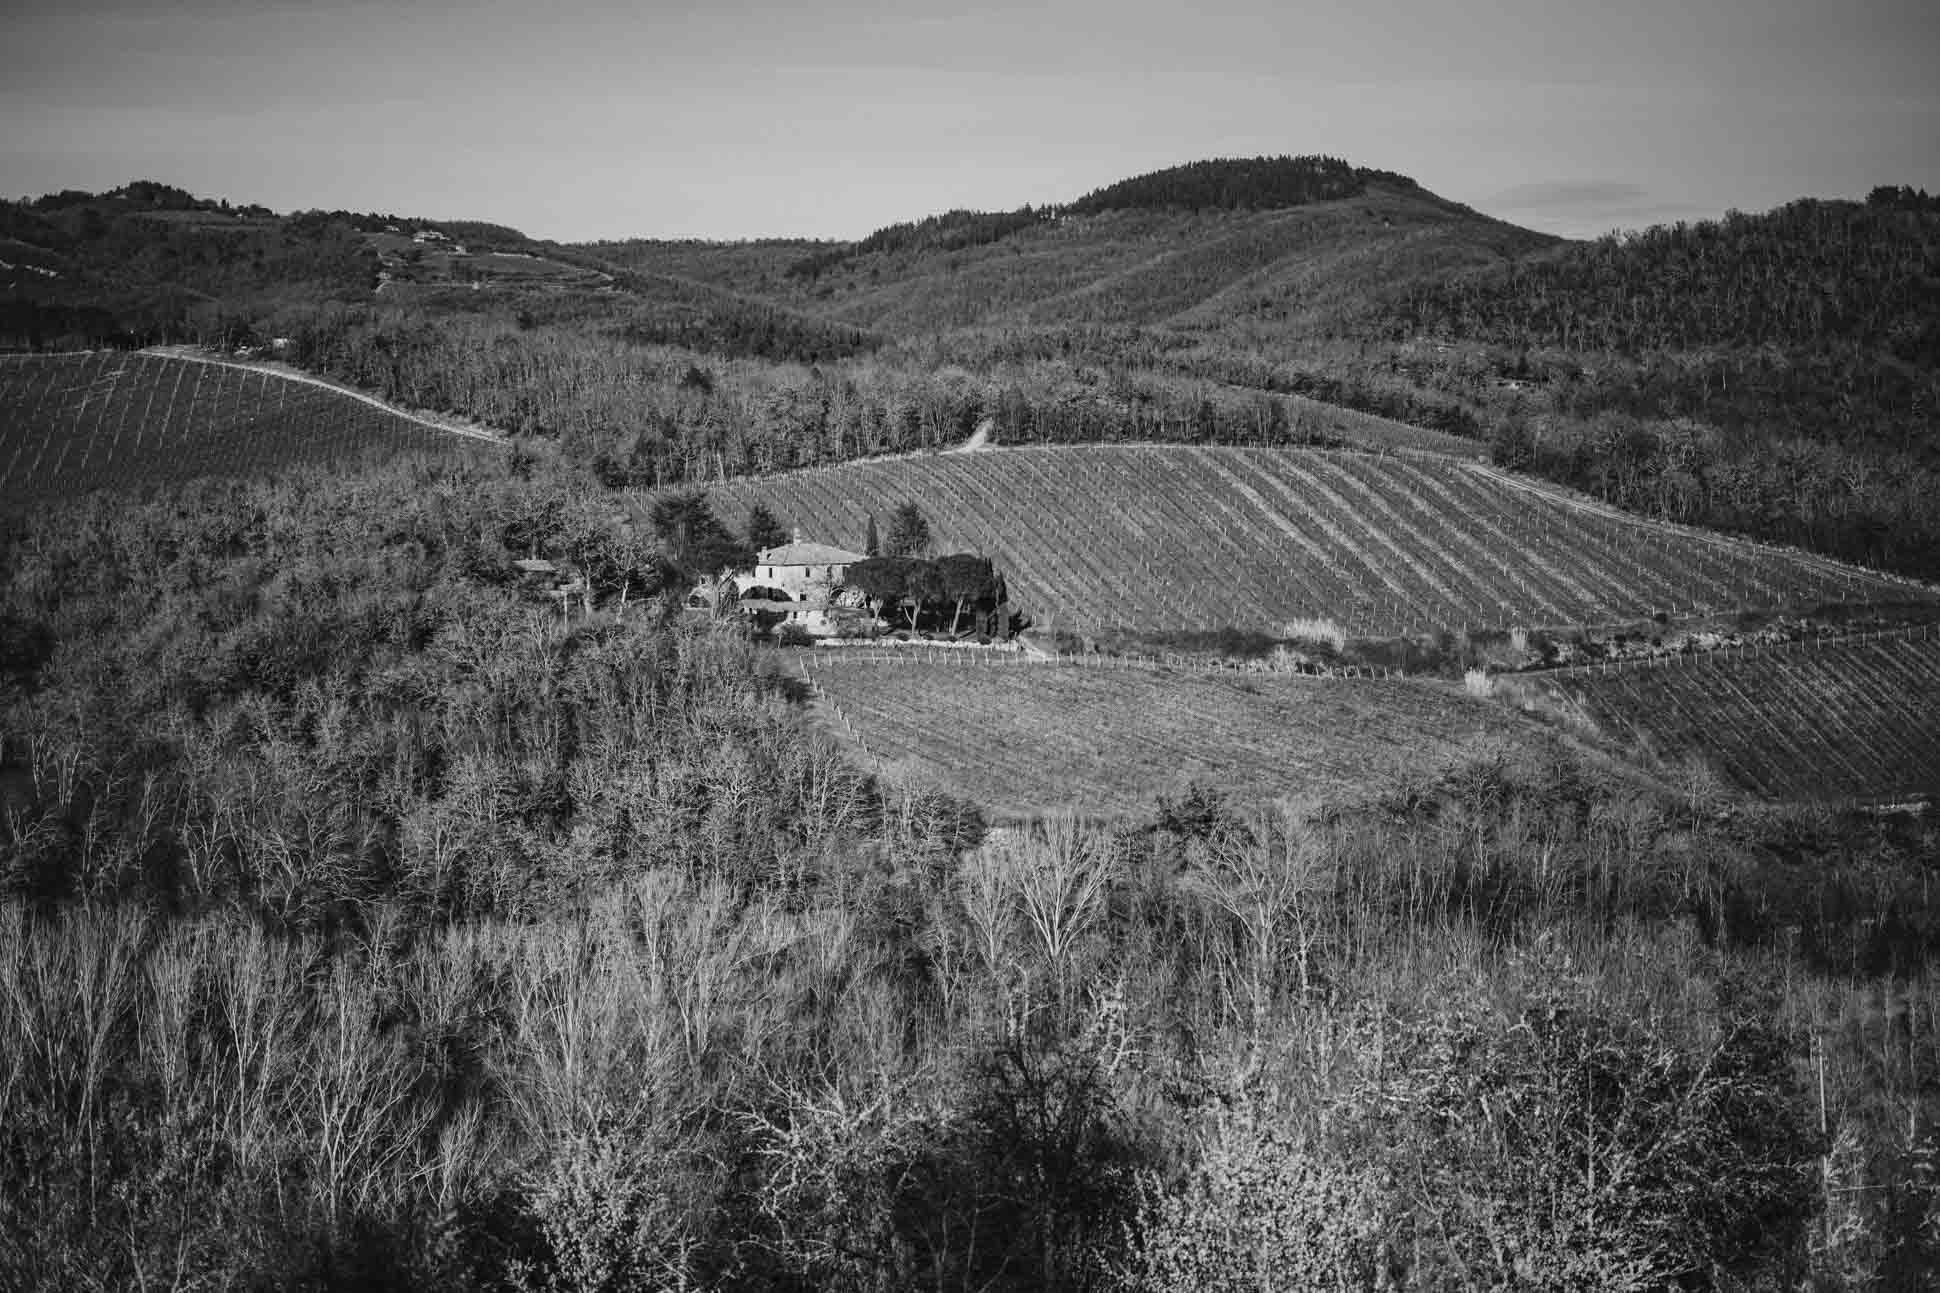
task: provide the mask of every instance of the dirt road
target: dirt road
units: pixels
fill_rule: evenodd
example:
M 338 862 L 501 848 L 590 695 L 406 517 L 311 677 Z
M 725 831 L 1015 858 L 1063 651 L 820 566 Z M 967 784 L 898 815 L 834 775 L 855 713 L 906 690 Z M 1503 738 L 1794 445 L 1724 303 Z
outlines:
M 510 442 L 504 433 L 442 415 L 408 410 L 343 383 L 313 375 L 277 361 L 238 360 L 214 355 L 187 345 L 167 345 L 146 348 L 144 353 L 211 365 L 258 371 L 274 375 L 286 380 L 319 387 L 361 402 L 428 429 L 503 446 Z

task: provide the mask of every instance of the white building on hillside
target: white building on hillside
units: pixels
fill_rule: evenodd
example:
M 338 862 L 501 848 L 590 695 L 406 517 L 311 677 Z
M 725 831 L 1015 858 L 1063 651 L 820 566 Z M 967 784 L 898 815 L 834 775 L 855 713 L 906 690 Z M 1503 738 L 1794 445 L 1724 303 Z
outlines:
M 803 541 L 798 530 L 792 542 L 758 552 L 753 572 L 736 577 L 739 590 L 744 597 L 752 587 L 779 590 L 787 595 L 787 600 L 827 602 L 831 591 L 842 584 L 849 566 L 864 559 L 863 555 L 824 544 Z
M 829 615 L 836 591 L 842 587 L 849 566 L 864 559 L 864 555 L 824 544 L 804 541 L 798 528 L 791 543 L 759 551 L 753 570 L 732 577 L 743 608 L 759 607 L 766 601 L 774 611 L 785 611 L 787 623 L 797 624 L 810 634 L 825 635 L 839 632 L 838 618 Z

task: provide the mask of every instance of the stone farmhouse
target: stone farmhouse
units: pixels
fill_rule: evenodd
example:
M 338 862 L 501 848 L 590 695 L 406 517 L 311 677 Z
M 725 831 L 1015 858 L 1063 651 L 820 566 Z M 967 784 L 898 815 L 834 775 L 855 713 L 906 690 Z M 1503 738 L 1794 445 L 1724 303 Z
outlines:
M 798 528 L 791 542 L 758 552 L 753 570 L 732 577 L 743 608 L 763 607 L 785 614 L 784 623 L 795 624 L 810 635 L 827 636 L 842 632 L 841 619 L 854 618 L 853 611 L 839 595 L 849 566 L 864 559 L 864 555 L 824 544 L 804 541 Z

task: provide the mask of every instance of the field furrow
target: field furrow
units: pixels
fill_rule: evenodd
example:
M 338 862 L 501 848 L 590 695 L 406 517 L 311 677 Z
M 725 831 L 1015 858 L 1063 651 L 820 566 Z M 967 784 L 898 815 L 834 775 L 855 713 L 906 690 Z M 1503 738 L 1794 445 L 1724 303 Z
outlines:
M 1648 747 L 1664 757 L 1696 757 L 1711 762 L 1745 790 L 1775 798 L 1806 800 L 1890 800 L 1940 791 L 1940 632 L 1922 628 L 1875 640 L 1832 640 L 1703 657 L 1659 667 L 1566 671 L 1527 682 L 1574 699 L 1609 735 Z
M 1474 700 L 1450 685 L 1418 681 L 1351 681 L 1025 664 L 856 658 L 840 652 L 818 652 L 800 659 L 821 697 L 828 730 L 891 778 L 941 787 L 998 815 L 1024 817 L 1075 804 L 1114 817 L 1150 813 L 1160 796 L 1177 796 L 1197 782 L 1244 804 L 1312 794 L 1374 794 L 1395 777 L 1461 756 L 1489 739 L 1529 739 L 1533 729 L 1503 708 Z

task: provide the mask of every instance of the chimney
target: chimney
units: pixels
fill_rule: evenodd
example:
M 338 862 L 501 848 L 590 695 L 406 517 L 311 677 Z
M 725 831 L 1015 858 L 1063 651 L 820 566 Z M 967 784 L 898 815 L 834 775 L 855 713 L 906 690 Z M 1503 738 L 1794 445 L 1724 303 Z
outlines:
M 792 531 L 792 541 L 798 544 L 803 542 L 803 533 L 800 526 L 795 526 Z

